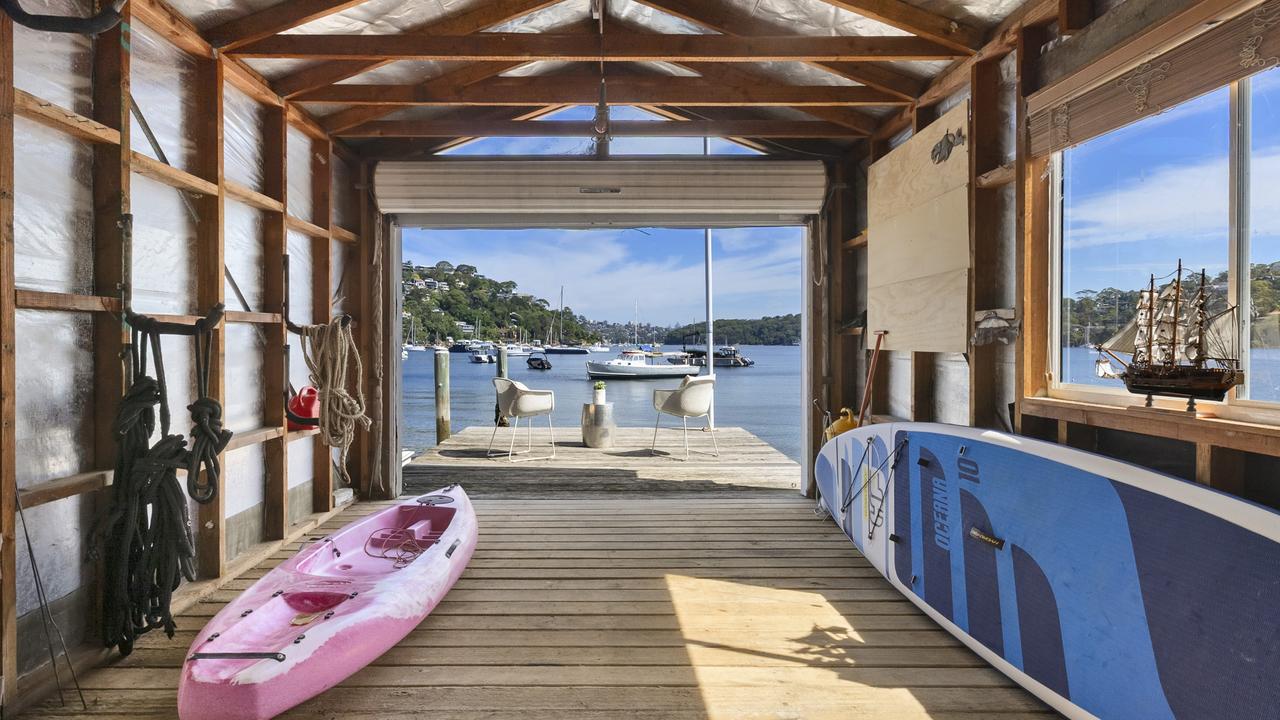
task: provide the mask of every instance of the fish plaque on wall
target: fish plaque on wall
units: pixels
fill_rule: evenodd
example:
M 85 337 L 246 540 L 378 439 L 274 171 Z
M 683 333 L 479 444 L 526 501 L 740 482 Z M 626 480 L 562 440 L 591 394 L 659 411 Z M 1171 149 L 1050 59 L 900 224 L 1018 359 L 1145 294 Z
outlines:
M 1280 690 L 1280 513 L 1203 486 L 1067 447 L 991 431 L 927 423 L 884 423 L 857 429 L 828 441 L 814 464 L 821 501 L 854 545 L 900 592 L 989 663 L 1070 718 L 1181 718 L 1201 720 L 1276 717 Z

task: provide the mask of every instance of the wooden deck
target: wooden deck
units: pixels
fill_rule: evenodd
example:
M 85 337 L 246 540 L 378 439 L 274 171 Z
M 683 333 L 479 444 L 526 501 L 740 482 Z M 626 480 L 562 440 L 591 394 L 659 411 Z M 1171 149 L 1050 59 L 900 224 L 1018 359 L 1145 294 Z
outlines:
M 508 463 L 505 458 L 513 430 L 500 428 L 493 449 L 501 458 L 486 459 L 492 427 L 469 427 L 414 459 L 405 471 L 406 488 L 435 487 L 453 482 L 461 475 L 469 492 L 517 497 L 545 497 L 547 493 L 570 492 L 575 494 L 657 493 L 740 494 L 766 489 L 798 491 L 802 468 L 795 462 L 742 428 L 725 427 L 715 430 L 721 458 L 714 457 L 711 437 L 704 430 L 690 431 L 690 459 L 685 461 L 680 427 L 659 429 L 656 457 L 649 453 L 655 435 L 652 428 L 618 428 L 614 448 L 599 450 L 584 447 L 578 428 L 556 429 L 556 459 Z M 539 455 L 550 452 L 550 435 L 545 425 L 533 430 L 533 453 Z M 516 439 L 516 451 L 528 449 L 528 435 L 522 426 Z
M 479 516 L 482 538 L 470 566 L 437 611 L 399 645 L 338 687 L 286 714 L 288 718 L 600 720 L 669 718 L 898 720 L 1054 717 L 1052 712 L 958 643 L 891 588 L 828 520 L 814 516 L 812 502 L 772 483 L 795 482 L 769 462 L 739 464 L 729 451 L 718 475 L 714 463 L 641 458 L 619 447 L 620 456 L 562 446 L 556 463 L 543 463 L 540 482 L 525 474 L 536 462 L 512 466 L 468 456 L 470 430 L 405 472 L 413 485 L 458 481 L 471 491 Z M 48 701 L 25 717 L 173 718 L 179 668 L 195 630 L 226 602 L 298 547 L 296 543 L 183 614 L 177 638 L 146 638 L 131 657 L 82 677 L 92 711 Z M 385 504 L 364 503 L 347 509 L 313 534 L 315 538 Z M 753 437 L 725 430 L 746 457 L 765 450 L 746 447 Z

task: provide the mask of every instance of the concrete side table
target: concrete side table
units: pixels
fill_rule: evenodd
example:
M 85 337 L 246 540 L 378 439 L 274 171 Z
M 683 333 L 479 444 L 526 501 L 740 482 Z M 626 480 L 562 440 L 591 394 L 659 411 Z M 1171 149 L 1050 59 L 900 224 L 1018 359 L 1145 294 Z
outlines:
M 614 444 L 614 431 L 616 427 L 613 416 L 613 403 L 607 402 L 603 404 L 586 403 L 582 407 L 581 424 L 583 441 L 586 446 L 592 448 L 612 448 Z

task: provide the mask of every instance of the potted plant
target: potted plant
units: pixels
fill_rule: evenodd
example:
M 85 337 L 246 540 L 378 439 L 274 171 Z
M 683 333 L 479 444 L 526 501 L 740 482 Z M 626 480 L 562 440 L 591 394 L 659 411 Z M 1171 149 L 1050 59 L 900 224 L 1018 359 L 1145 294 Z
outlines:
M 596 381 L 594 384 L 593 399 L 593 404 L 598 405 L 602 405 L 606 403 L 606 385 L 604 381 Z

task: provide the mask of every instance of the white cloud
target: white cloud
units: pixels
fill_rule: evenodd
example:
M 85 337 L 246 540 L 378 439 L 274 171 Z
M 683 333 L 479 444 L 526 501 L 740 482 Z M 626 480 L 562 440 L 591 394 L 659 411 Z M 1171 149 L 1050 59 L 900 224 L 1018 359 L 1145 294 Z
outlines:
M 434 234 L 430 231 L 406 233 L 405 259 L 428 264 L 441 259 L 476 265 L 487 277 L 516 280 L 522 291 L 556 302 L 562 284 L 565 288 L 565 301 L 574 311 L 592 318 L 622 322 L 631 320 L 638 299 L 642 321 L 666 324 L 690 322 L 704 318 L 704 269 L 700 254 L 696 262 L 675 257 L 639 257 L 633 250 L 645 237 L 629 231 L 565 231 L 550 240 L 543 236 L 536 243 L 512 239 L 509 246 L 496 253 L 491 242 L 476 246 L 457 234 Z M 789 237 L 778 238 L 750 253 L 724 252 L 714 261 L 714 300 L 716 317 L 753 317 L 799 312 L 801 273 L 799 232 Z
M 1156 242 L 1169 239 L 1204 239 L 1225 242 L 1229 217 L 1228 164 L 1225 158 L 1192 165 L 1159 167 L 1122 190 L 1100 192 L 1076 198 L 1068 208 L 1066 243 L 1072 249 L 1127 243 Z M 1254 235 L 1272 236 L 1280 234 L 1280 194 L 1273 191 L 1280 181 L 1280 150 L 1271 149 L 1253 156 L 1251 163 L 1252 188 L 1257 189 L 1251 200 L 1250 226 Z

